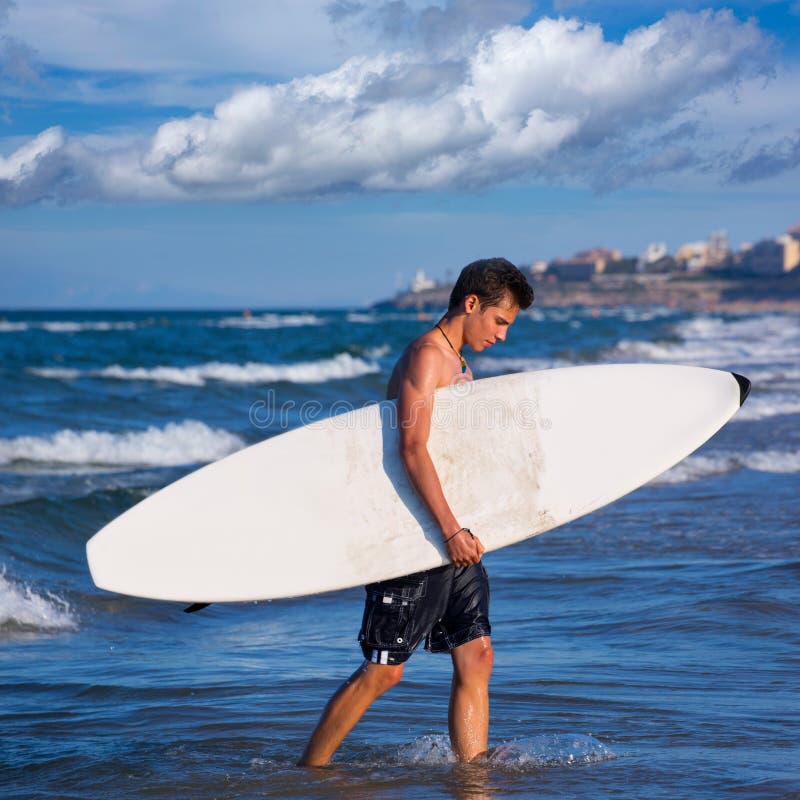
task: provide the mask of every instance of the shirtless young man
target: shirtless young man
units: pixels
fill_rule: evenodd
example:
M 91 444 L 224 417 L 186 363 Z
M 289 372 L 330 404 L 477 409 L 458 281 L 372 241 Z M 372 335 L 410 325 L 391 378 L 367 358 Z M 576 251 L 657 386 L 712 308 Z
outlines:
M 451 294 L 448 311 L 438 324 L 409 345 L 393 370 L 386 396 L 398 401 L 400 455 L 413 486 L 427 506 L 440 529 L 452 564 L 427 571 L 368 585 L 365 609 L 359 640 L 366 660 L 330 699 L 299 763 L 308 766 L 326 765 L 338 747 L 374 700 L 400 681 L 405 662 L 424 638 L 429 651 L 450 652 L 454 668 L 449 707 L 449 731 L 453 752 L 460 761 L 470 761 L 488 750 L 488 685 L 494 656 L 490 640 L 488 577 L 480 559 L 484 549 L 480 539 L 465 528 L 449 506 L 427 448 L 435 390 L 456 382 L 472 380 L 472 373 L 461 354 L 465 346 L 478 353 L 503 340 L 519 312 L 533 303 L 533 291 L 522 273 L 504 258 L 476 261 L 464 268 Z

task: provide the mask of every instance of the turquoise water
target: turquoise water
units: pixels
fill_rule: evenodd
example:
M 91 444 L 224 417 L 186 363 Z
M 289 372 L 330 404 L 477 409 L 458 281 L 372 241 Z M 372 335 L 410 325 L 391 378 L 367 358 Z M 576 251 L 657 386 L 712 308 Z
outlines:
M 503 345 L 470 360 L 477 377 L 568 364 L 654 361 L 730 368 L 754 380 L 752 395 L 735 419 L 687 461 L 621 501 L 558 530 L 489 555 L 496 664 L 492 684 L 491 759 L 482 765 L 454 765 L 446 738 L 449 659 L 420 652 L 411 659 L 402 684 L 376 703 L 326 770 L 302 770 L 293 766 L 328 696 L 361 660 L 355 639 L 361 617 L 361 589 L 302 599 L 212 607 L 186 616 L 179 605 L 109 595 L 93 587 L 84 559 L 84 542 L 102 525 L 153 491 L 206 462 L 296 425 L 303 402 L 363 404 L 381 398 L 390 369 L 406 342 L 432 324 L 413 315 L 320 311 L 228 313 L 6 312 L 0 320 L 0 665 L 0 796 L 19 798 L 313 798 L 800 797 L 800 732 L 796 717 L 800 668 L 800 546 L 797 504 L 800 461 L 800 320 L 781 314 L 689 314 L 667 309 L 545 310 L 522 316 Z M 289 410 L 263 427 L 253 423 L 252 406 L 267 400 Z

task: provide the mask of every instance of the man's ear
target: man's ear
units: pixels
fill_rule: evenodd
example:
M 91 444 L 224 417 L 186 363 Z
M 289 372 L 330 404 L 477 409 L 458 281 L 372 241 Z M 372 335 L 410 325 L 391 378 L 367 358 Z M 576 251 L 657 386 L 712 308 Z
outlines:
M 478 296 L 475 294 L 470 294 L 465 298 L 464 303 L 464 307 L 467 314 L 471 313 L 479 309 L 480 303 Z

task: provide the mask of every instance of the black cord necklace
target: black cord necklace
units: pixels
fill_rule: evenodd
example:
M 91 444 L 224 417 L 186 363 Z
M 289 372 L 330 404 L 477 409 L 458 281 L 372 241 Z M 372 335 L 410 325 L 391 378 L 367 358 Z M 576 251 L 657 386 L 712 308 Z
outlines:
M 466 373 L 467 364 L 461 352 L 454 347 L 444 331 L 438 323 L 434 326 L 441 332 L 448 344 L 456 355 L 457 355 L 460 361 L 462 374 Z

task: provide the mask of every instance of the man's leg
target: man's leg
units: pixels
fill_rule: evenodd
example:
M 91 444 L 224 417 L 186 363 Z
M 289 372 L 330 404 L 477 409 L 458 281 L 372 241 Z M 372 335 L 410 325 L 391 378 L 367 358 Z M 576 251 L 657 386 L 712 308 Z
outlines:
M 449 729 L 452 749 L 459 761 L 469 761 L 488 750 L 488 741 L 489 703 L 488 687 L 493 661 L 493 652 L 489 636 L 483 636 L 456 647 L 451 653 L 454 668 L 449 709 Z
M 322 766 L 328 763 L 336 750 L 374 700 L 400 681 L 403 670 L 403 664 L 391 665 L 383 665 L 365 661 L 336 692 L 327 704 L 299 762 L 299 766 Z

